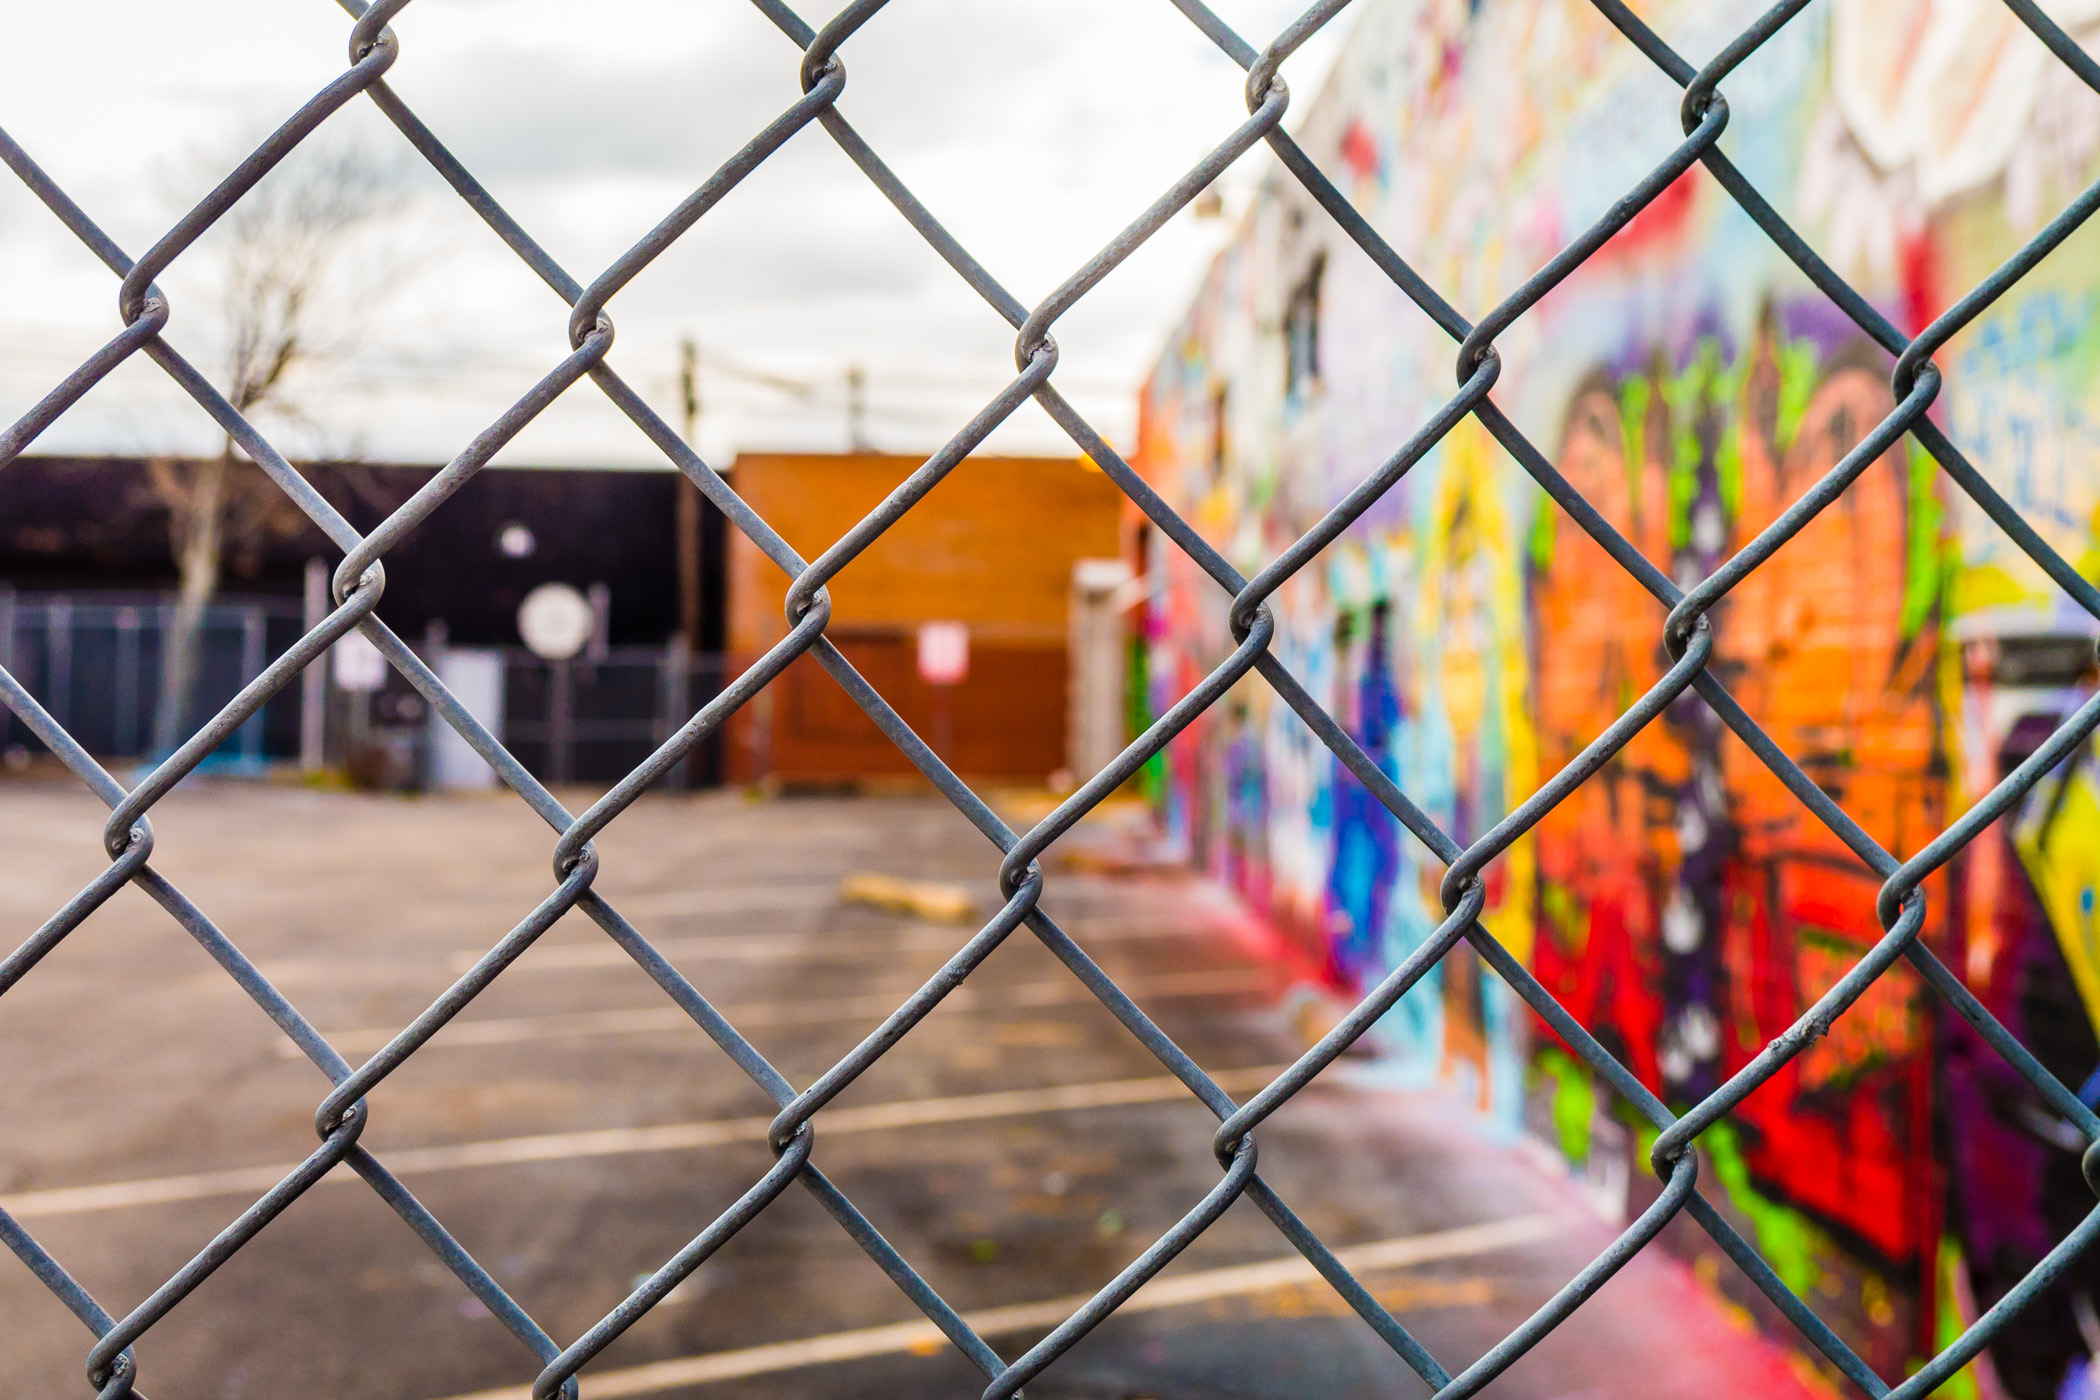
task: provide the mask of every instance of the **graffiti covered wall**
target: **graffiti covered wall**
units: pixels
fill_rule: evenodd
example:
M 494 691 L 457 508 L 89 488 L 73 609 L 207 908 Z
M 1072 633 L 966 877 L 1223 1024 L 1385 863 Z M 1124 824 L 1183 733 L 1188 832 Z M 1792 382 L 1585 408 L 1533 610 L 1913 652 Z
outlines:
M 1469 419 L 1275 599 L 1278 655 L 1407 793 L 1461 843 L 1473 841 L 1559 769 L 1660 675 L 1662 610 Z M 1501 338 L 1496 402 L 1650 561 L 1687 583 L 1713 570 L 1829 468 L 1890 410 L 1889 359 L 1812 287 L 1698 168 Z M 1486 922 L 1577 1017 L 1668 1101 L 1702 1096 L 1799 1015 L 1878 937 L 1874 878 L 1695 697 L 1685 696 L 1490 869 Z M 1716 610 L 1715 672 L 1771 736 L 1886 849 L 1911 854 L 2036 745 L 2091 685 L 2094 626 L 1913 446 L 1898 445 Z M 2060 1122 L 1901 966 L 1708 1139 L 1712 1181 L 1775 1267 L 1890 1377 L 2013 1282 L 2091 1204 Z M 1727 81 L 1729 157 L 1842 273 L 1908 334 L 1989 272 L 2100 170 L 2100 102 L 1985 0 L 1837 0 L 1812 6 Z M 1386 239 L 1458 307 L 1477 316 L 1562 248 L 1675 144 L 1677 91 L 1581 0 L 1360 0 L 1354 32 L 1297 136 Z M 1146 386 L 1138 464 L 1177 507 L 1250 575 L 1390 457 L 1454 390 L 1455 348 L 1286 176 L 1265 183 Z M 1365 989 L 1422 943 L 1441 919 L 1440 866 L 1258 681 L 1247 683 L 1166 753 L 1160 800 L 1169 831 L 1306 947 L 1337 991 Z M 2095 1079 L 2100 991 L 2100 765 L 2083 754 L 1931 885 L 1927 941 L 2066 1083 Z M 1939 355 L 1948 382 L 1933 414 L 2051 544 L 2090 575 L 2100 570 L 2100 245 L 2080 233 Z M 1547 1137 L 1619 1211 L 1640 1204 L 1644 1131 L 1463 944 L 1374 1031 L 1384 1073 L 1454 1087 L 1503 1128 Z M 1145 670 L 1157 714 L 1229 650 L 1223 593 L 1170 548 L 1155 548 Z M 2075 1281 L 1958 1383 L 1968 1394 L 2054 1397 L 2087 1375 Z M 1757 13 L 1731 0 L 1637 6 L 1680 51 L 1702 60 Z M 2074 29 L 2100 21 L 2100 2 L 2052 7 Z

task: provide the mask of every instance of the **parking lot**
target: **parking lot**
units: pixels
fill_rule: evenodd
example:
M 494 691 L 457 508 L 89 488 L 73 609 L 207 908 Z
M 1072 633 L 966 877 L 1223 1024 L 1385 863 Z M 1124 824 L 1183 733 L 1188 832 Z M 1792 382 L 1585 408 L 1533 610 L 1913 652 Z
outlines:
M 561 1343 L 586 1329 L 767 1170 L 770 1102 L 594 925 L 570 916 L 374 1094 L 364 1140 Z M 818 1119 L 816 1161 L 911 1263 L 1008 1357 L 1039 1338 L 1199 1200 L 1217 1179 L 1209 1115 L 1024 931 Z M 117 1315 L 137 1303 L 309 1150 L 324 1080 L 200 947 L 140 892 L 125 889 L 0 1002 L 0 1201 Z M 718 793 L 648 798 L 602 836 L 599 886 L 798 1087 L 835 1062 L 972 930 L 840 902 L 840 878 L 857 870 L 965 884 L 989 907 L 997 858 L 979 834 L 931 797 L 774 798 Z M 377 1048 L 546 894 L 552 835 L 512 798 L 413 799 L 197 782 L 155 808 L 156 867 L 189 894 L 353 1063 Z M 1489 1142 L 1436 1096 L 1384 1090 L 1360 1063 L 1322 1081 L 1261 1130 L 1262 1173 L 1454 1372 L 1523 1319 L 1609 1238 L 1572 1189 L 1507 1144 Z M 138 1351 L 141 1390 L 160 1400 L 300 1395 L 438 1400 L 490 1392 L 521 1398 L 538 1367 L 524 1349 L 355 1177 L 341 1170 L 310 1191 L 150 1333 Z M 585 1397 L 974 1395 L 983 1383 L 810 1196 L 793 1188 L 585 1372 Z M 1028 1389 L 1057 1397 L 1364 1396 L 1427 1392 L 1244 1201 L 1116 1316 Z M 1189 876 L 1053 866 L 1045 905 L 1198 1062 L 1243 1098 L 1303 1048 L 1281 1000 L 1288 977 L 1258 925 Z M 1793 1361 L 1705 1298 L 1681 1266 L 1650 1250 L 1490 1392 L 1525 1397 L 1693 1395 L 1724 1364 L 1746 1394 L 1812 1394 Z M 76 788 L 35 777 L 0 786 L 0 911 L 8 943 L 24 937 L 100 868 L 100 809 Z M 0 1365 L 25 1395 L 83 1394 L 88 1333 L 19 1265 L 0 1259 Z

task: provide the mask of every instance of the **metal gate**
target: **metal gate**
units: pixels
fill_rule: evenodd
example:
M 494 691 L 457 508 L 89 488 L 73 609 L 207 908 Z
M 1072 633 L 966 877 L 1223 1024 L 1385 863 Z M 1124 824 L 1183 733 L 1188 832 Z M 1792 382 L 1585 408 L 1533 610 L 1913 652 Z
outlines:
M 170 630 L 175 604 L 161 597 L 96 594 L 21 594 L 0 587 L 0 661 L 90 753 L 132 759 L 149 753 L 160 687 L 163 640 Z M 262 673 L 267 662 L 301 635 L 299 604 L 275 599 L 226 599 L 207 607 L 200 624 L 200 673 L 196 709 L 209 711 L 223 706 Z M 221 764 L 259 770 L 267 755 L 294 751 L 297 737 L 296 695 L 257 708 L 213 759 Z M 10 716 L 0 731 L 0 747 L 25 747 L 37 737 Z

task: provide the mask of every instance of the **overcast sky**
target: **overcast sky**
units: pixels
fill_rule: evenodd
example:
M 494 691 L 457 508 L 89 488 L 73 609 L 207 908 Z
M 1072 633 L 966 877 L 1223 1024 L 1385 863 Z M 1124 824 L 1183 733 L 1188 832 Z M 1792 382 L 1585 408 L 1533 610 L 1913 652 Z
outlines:
M 940 218 L 1025 303 L 1047 294 L 1245 117 L 1240 73 L 1165 0 L 893 0 L 842 50 L 850 78 L 839 107 Z M 675 423 L 677 341 L 691 333 L 702 351 L 702 451 L 843 447 L 847 367 L 864 367 L 874 445 L 902 451 L 932 450 L 1012 375 L 1012 332 L 926 246 L 813 123 L 614 300 L 615 364 Z M 797 49 L 743 0 L 418 0 L 393 23 L 403 51 L 388 80 L 578 280 L 587 282 L 799 94 Z M 0 51 L 0 123 L 135 257 L 258 138 L 343 69 L 349 21 L 330 0 L 84 0 L 17 8 Z M 394 161 L 399 194 L 337 265 L 337 343 L 300 386 L 306 424 L 269 423 L 290 450 L 419 462 L 447 459 L 565 353 L 566 309 L 413 154 L 366 100 L 357 99 L 326 127 L 331 140 Z M 1115 442 L 1129 441 L 1137 386 L 1269 159 L 1260 147 L 1228 175 L 1226 218 L 1182 215 L 1059 323 L 1060 385 Z M 115 279 L 0 169 L 0 420 L 12 420 L 118 327 Z M 37 451 L 211 450 L 212 425 L 141 356 L 45 433 Z M 587 383 L 574 389 L 499 461 L 640 465 L 661 459 Z M 223 363 L 221 241 L 209 236 L 160 279 L 174 307 L 168 338 L 217 375 Z M 1258 46 L 1286 24 L 1302 0 L 1220 0 L 1214 7 Z M 1349 20 L 1348 12 L 1286 67 L 1298 111 L 1309 103 Z M 1069 450 L 1069 442 L 1030 404 L 993 443 L 1007 450 Z M 766 384 L 764 374 L 814 387 L 801 394 Z

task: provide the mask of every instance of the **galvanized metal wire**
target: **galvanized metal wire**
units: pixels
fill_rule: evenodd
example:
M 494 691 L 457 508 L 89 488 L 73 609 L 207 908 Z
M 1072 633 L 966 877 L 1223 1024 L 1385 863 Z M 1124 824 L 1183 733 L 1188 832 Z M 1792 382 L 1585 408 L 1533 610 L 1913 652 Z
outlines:
M 195 938 L 327 1079 L 312 1153 L 143 1301 L 116 1315 L 4 1211 L 0 1238 L 91 1332 L 85 1380 L 105 1400 L 141 1393 L 132 1346 L 305 1191 L 340 1164 L 356 1172 L 541 1364 L 534 1396 L 576 1396 L 578 1372 L 792 1185 L 805 1188 L 984 1376 L 987 1400 L 1012 1396 L 1096 1327 L 1242 1197 L 1250 1199 L 1379 1336 L 1443 1398 L 1479 1393 L 1682 1214 L 1698 1224 L 1827 1361 L 1869 1396 L 1921 1397 L 1962 1367 L 2100 1234 L 2099 1207 L 1942 1353 L 1892 1388 L 1828 1327 L 1698 1189 L 1699 1137 L 1821 1035 L 1898 959 L 1906 961 L 2086 1139 L 2086 1179 L 2100 1190 L 2100 1118 L 2031 1056 L 1917 937 L 1926 917 L 1924 883 L 2100 727 L 2098 696 L 1940 835 L 1904 861 L 1882 848 L 1758 726 L 1711 671 L 1715 606 L 1906 435 L 2084 610 L 2100 620 L 2100 591 L 2050 548 L 1926 414 L 1942 384 L 1932 355 L 2092 215 L 2100 186 L 2085 191 L 2003 265 L 1915 336 L 1905 337 L 1788 225 L 1721 150 L 1729 75 L 1810 3 L 1781 0 L 1702 67 L 1693 67 L 1619 0 L 1591 1 L 1682 92 L 1682 141 L 1599 220 L 1502 302 L 1469 321 L 1385 242 L 1281 125 L 1290 100 L 1279 65 L 1349 2 L 1320 0 L 1262 49 L 1243 39 L 1198 0 L 1170 1 L 1245 73 L 1246 120 L 1049 296 L 1031 308 L 1009 293 L 909 190 L 841 112 L 847 43 L 887 0 L 854 0 L 819 28 L 778 0 L 752 0 L 795 49 L 803 94 L 623 255 L 586 284 L 570 274 L 505 210 L 385 82 L 401 43 L 389 26 L 410 0 L 338 0 L 351 17 L 346 67 L 135 261 L 3 131 L 0 159 L 119 279 L 120 330 L 0 436 L 4 466 L 94 385 L 135 354 L 157 363 L 343 552 L 328 616 L 133 787 L 100 766 L 12 675 L 0 670 L 0 698 L 111 810 L 104 834 L 109 866 L 0 964 L 1 997 L 125 883 L 137 885 Z M 562 393 L 588 378 L 769 558 L 790 574 L 787 635 L 591 807 L 573 814 L 519 764 L 377 615 L 388 553 Z M 591 918 L 775 1103 L 772 1168 L 581 1336 L 558 1343 L 362 1142 L 369 1096 L 571 908 Z M 813 561 L 804 560 L 673 431 L 614 368 L 611 303 L 627 284 L 795 134 L 819 125 L 922 237 L 1015 331 L 1016 378 L 874 510 Z M 165 337 L 170 305 L 154 281 L 292 150 L 360 96 L 369 101 L 568 309 L 569 353 L 381 526 L 360 535 Z M 1003 854 L 998 913 L 849 1054 L 800 1092 L 595 887 L 598 833 L 803 654 L 813 655 L 928 780 Z M 950 769 L 827 639 L 828 583 L 1031 397 L 1229 597 L 1234 651 L 1118 756 L 1029 831 L 1014 832 Z M 381 1050 L 355 1066 L 324 1038 L 192 900 L 153 867 L 153 806 L 330 645 L 359 630 L 555 832 L 546 898 Z M 1249 579 L 1204 541 L 1059 393 L 1057 320 L 1257 142 L 1266 144 L 1321 208 L 1455 344 L 1456 395 L 1304 536 Z M 1006 1358 L 976 1333 L 822 1171 L 816 1158 L 824 1108 L 1023 927 L 1218 1118 L 1216 1186 L 1094 1297 L 1020 1357 Z M 1044 852 L 1237 682 L 1257 675 L 1445 867 L 1443 925 L 1294 1065 L 1242 1104 L 1227 1096 L 1041 908 Z M 1454 1374 L 1361 1285 L 1258 1172 L 1255 1129 L 1314 1079 L 1463 940 L 1657 1132 L 1650 1160 L 1662 1192 L 1621 1235 L 1515 1331 Z M 1481 423 L 1564 512 L 1665 608 L 1666 674 L 1564 768 L 1479 840 L 1462 848 L 1408 798 L 1270 650 L 1276 627 L 1266 603 L 1468 415 Z M 1493 403 L 1501 335 L 1693 165 L 1701 165 L 1816 287 L 1892 357 L 1895 407 L 1814 486 L 1703 581 L 1680 588 L 1607 521 Z M 1483 922 L 1486 868 L 1686 691 L 1694 691 L 1812 814 L 1883 880 L 1876 907 L 1884 937 L 1785 1033 L 1680 1117 L 1568 1014 Z M 2100 92 L 2100 67 L 2030 0 L 2005 0 L 2017 18 L 2087 85 Z

